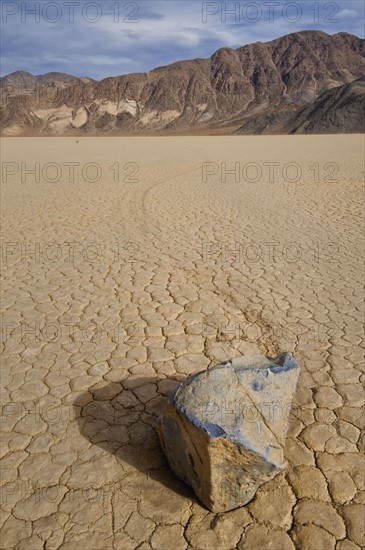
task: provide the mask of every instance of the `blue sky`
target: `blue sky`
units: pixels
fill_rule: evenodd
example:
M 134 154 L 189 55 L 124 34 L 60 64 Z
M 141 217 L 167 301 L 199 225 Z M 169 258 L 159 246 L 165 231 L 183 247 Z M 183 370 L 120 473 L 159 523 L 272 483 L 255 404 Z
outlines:
M 365 2 L 361 0 L 340 0 L 335 2 L 308 0 L 295 2 L 262 0 L 234 2 L 203 2 L 196 0 L 138 0 L 134 1 L 104 0 L 71 0 L 9 1 L 1 0 L 1 76 L 19 70 L 24 70 L 37 75 L 53 71 L 65 72 L 77 76 L 88 76 L 98 79 L 133 72 L 143 72 L 178 60 L 199 57 L 208 57 L 220 47 L 226 46 L 235 48 L 255 41 L 267 41 L 291 32 L 307 29 L 319 29 L 331 34 L 343 31 L 364 37 L 364 12 Z

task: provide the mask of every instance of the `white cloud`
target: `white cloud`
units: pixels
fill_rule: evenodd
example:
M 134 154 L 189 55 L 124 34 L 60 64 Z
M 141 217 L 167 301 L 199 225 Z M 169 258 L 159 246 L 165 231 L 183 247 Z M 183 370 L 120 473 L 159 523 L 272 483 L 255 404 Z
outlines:
M 340 17 L 341 19 L 348 18 L 355 18 L 359 17 L 359 14 L 354 10 L 344 9 L 338 12 L 337 17 Z

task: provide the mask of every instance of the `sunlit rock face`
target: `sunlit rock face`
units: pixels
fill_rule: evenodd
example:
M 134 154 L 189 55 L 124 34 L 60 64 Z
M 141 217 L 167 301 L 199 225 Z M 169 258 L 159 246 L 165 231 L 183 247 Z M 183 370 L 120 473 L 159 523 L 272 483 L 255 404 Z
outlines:
M 251 500 L 260 486 L 272 478 L 285 467 L 284 449 L 292 400 L 295 393 L 299 374 L 299 366 L 291 354 L 284 353 L 274 358 L 263 356 L 248 356 L 221 363 L 210 369 L 192 375 L 171 394 L 160 424 L 160 437 L 162 446 L 171 467 L 178 476 L 191 486 L 198 497 L 210 511 L 223 512 L 242 506 Z

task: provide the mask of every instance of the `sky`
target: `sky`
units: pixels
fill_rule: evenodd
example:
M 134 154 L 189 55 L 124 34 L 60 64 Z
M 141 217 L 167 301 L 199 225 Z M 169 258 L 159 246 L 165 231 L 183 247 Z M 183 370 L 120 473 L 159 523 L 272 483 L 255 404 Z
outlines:
M 233 2 L 204 2 L 196 0 L 138 0 L 134 1 L 104 0 L 70 0 L 10 1 L 0 0 L 1 14 L 1 76 L 20 70 L 36 75 L 54 71 L 99 79 L 134 72 L 144 72 L 179 60 L 209 56 L 221 47 L 236 48 L 252 42 L 268 41 L 292 32 L 310 29 L 322 30 L 330 34 L 347 32 L 364 38 L 364 16 L 365 2 L 361 0 L 317 1 L 313 0 L 289 1 L 264 0 Z

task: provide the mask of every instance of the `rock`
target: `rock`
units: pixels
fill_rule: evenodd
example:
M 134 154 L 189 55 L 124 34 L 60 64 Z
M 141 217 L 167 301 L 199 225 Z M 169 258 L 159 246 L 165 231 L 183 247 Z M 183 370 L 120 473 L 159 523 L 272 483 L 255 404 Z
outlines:
M 191 487 L 208 509 L 214 512 L 223 512 L 242 506 L 251 500 L 260 486 L 284 469 L 285 462 L 283 453 L 289 420 L 289 414 L 299 375 L 299 365 L 290 354 L 284 353 L 275 358 L 260 355 L 236 358 L 217 365 L 210 369 L 193 374 L 170 394 L 168 403 L 160 422 L 160 440 L 172 470 Z

